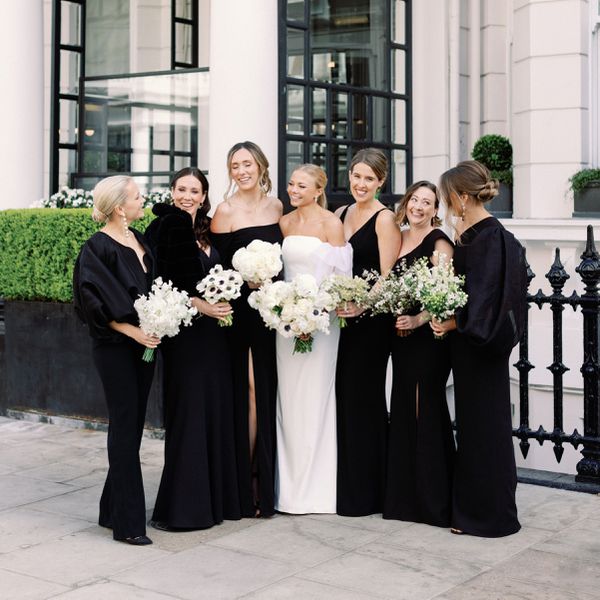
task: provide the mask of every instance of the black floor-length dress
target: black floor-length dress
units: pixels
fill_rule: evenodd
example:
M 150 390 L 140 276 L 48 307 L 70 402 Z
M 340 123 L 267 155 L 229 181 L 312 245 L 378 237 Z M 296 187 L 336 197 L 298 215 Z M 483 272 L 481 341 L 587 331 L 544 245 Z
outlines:
M 87 325 L 93 341 L 91 353 L 102 383 L 109 416 L 107 443 L 109 469 L 100 501 L 99 525 L 113 529 L 113 539 L 120 540 L 146 535 L 145 499 L 139 453 L 145 418 L 147 402 L 155 365 L 141 360 L 145 348 L 130 338 L 110 328 L 108 323 L 113 321 L 138 325 L 137 313 L 133 305 L 138 296 L 148 293 L 153 273 L 153 263 L 150 251 L 140 233 L 132 229 L 132 233 L 145 248 L 144 269 L 133 249 L 121 244 L 103 232 L 97 232 L 84 244 L 74 266 L 73 279 L 73 295 L 76 312 Z
M 435 339 L 429 324 L 423 324 L 405 337 L 395 336 L 392 345 L 393 379 L 387 461 L 387 479 L 383 517 L 450 527 L 452 470 L 455 451 L 454 440 L 446 397 L 446 385 L 450 371 L 450 356 L 449 339 Z M 433 254 L 437 240 L 442 239 L 452 243 L 441 230 L 435 229 L 426 236 L 421 244 L 397 262 L 397 269 L 403 259 L 408 267 L 422 257 L 430 258 Z M 410 314 L 419 314 L 418 308 Z
M 258 312 L 248 305 L 247 299 L 252 290 L 244 283 L 241 297 L 232 302 L 234 313 L 233 325 L 228 330 L 232 361 L 234 396 L 234 415 L 239 489 L 243 516 L 250 517 L 255 516 L 255 491 L 253 487 L 253 477 L 257 478 L 258 492 L 261 516 L 268 517 L 274 514 L 274 488 L 276 449 L 276 433 L 275 429 L 277 381 L 275 341 L 275 332 L 265 326 Z M 233 253 L 257 239 L 272 243 L 281 243 L 283 239 L 279 225 L 275 224 L 246 227 L 230 233 L 211 233 L 212 238 L 222 257 L 224 266 L 230 268 Z M 255 390 L 257 426 L 256 443 L 253 460 L 251 461 L 249 437 L 249 358 L 251 352 L 252 358 Z
M 450 335 L 457 429 L 457 454 L 453 486 L 452 527 L 473 535 L 488 537 L 498 537 L 512 534 L 520 529 L 515 500 L 516 470 L 513 446 L 508 362 L 511 349 L 519 340 L 526 315 L 526 272 L 522 248 L 512 235 L 493 217 L 488 217 L 463 232 L 455 250 L 454 261 L 456 271 L 466 276 L 467 305 L 457 312 L 457 330 Z
M 357 318 L 347 320 L 348 326 L 341 328 L 336 375 L 337 433 L 338 441 L 337 498 L 337 513 L 346 516 L 362 516 L 382 512 L 385 478 L 388 419 L 385 391 L 386 372 L 393 332 L 393 319 L 388 315 L 371 316 L 365 313 Z M 380 260 L 376 226 L 378 211 L 348 239 L 353 249 L 353 275 L 361 276 L 364 270 L 380 271 Z M 343 222 L 347 212 L 347 207 L 340 216 Z
M 213 317 L 195 317 L 192 326 L 182 328 L 174 338 L 164 338 L 161 345 L 164 368 L 164 398 L 165 462 L 152 519 L 174 528 L 189 529 L 205 529 L 223 521 L 241 519 L 241 513 L 237 480 L 233 419 L 233 398 L 228 341 L 225 330 Z M 152 229 L 147 234 L 153 244 L 157 261 L 157 274 L 173 282 L 174 286 L 196 296 L 195 286 L 221 258 L 213 246 L 208 255 L 196 245 L 190 216 L 176 207 L 158 204 L 153 210 L 160 216 L 152 224 Z

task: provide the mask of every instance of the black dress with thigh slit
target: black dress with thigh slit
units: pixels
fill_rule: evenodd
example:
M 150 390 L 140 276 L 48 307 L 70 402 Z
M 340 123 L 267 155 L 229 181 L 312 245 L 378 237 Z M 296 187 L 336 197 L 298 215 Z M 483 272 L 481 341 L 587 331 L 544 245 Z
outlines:
M 241 297 L 232 302 L 234 313 L 232 326 L 227 328 L 230 343 L 233 375 L 234 413 L 238 480 L 243 517 L 255 516 L 257 499 L 261 516 L 268 517 L 274 514 L 274 486 L 276 451 L 276 432 L 275 427 L 277 384 L 275 340 L 275 331 L 267 329 L 258 312 L 249 306 L 247 300 L 252 290 L 244 283 Z M 272 243 L 281 243 L 283 238 L 279 225 L 275 223 L 267 225 L 246 227 L 229 233 L 212 233 L 211 237 L 221 255 L 225 268 L 231 268 L 231 260 L 235 252 L 256 239 Z M 250 353 L 252 357 L 255 390 L 257 429 L 254 455 L 251 460 L 249 436 L 249 362 Z M 253 477 L 257 488 L 253 489 Z
M 386 372 L 393 332 L 393 320 L 390 315 L 371 316 L 365 313 L 354 319 L 347 319 L 347 326 L 341 329 L 336 374 L 337 435 L 338 451 L 337 490 L 337 513 L 346 516 L 362 516 L 382 512 L 385 477 L 388 421 L 385 391 Z M 362 276 L 364 270 L 380 271 L 380 262 L 378 242 L 375 226 L 379 210 L 360 228 L 348 240 L 353 249 L 353 275 Z M 343 222 L 347 212 L 347 207 L 340 216 Z
M 233 417 L 233 396 L 229 348 L 225 327 L 219 327 L 217 319 L 199 315 L 188 328 L 183 326 L 175 337 L 163 339 L 160 346 L 164 365 L 164 399 L 165 463 L 152 519 L 178 529 L 205 529 L 226 520 L 241 519 L 241 514 L 236 466 Z M 156 205 L 153 210 L 158 216 L 147 231 L 147 237 L 152 243 L 157 261 L 157 274 L 193 296 L 198 294 L 194 287 L 221 258 L 216 249 L 211 246 L 209 255 L 198 247 L 189 214 L 173 206 Z
M 388 447 L 387 477 L 383 517 L 446 527 L 450 526 L 452 495 L 452 475 L 455 449 L 451 423 L 446 397 L 446 386 L 450 370 L 450 352 L 449 339 L 435 339 L 430 326 L 426 323 L 415 329 L 407 337 L 394 336 L 392 347 L 393 379 Z M 441 230 L 435 229 L 426 236 L 421 244 L 398 261 L 396 268 L 405 260 L 408 267 L 422 257 L 430 258 L 433 254 L 436 241 L 442 239 L 452 243 Z M 421 312 L 417 309 L 409 314 Z
M 452 369 L 454 382 L 457 434 L 457 458 L 454 472 L 452 526 L 469 534 L 487 537 L 498 537 L 512 534 L 520 529 L 515 498 L 517 480 L 512 435 L 509 371 L 510 350 L 519 342 L 526 316 L 526 270 L 523 249 L 517 240 L 493 217 L 488 217 L 465 231 L 456 246 L 454 260 L 456 271 L 466 277 L 465 288 L 469 297 L 466 306 L 457 312 L 457 330 L 450 335 Z

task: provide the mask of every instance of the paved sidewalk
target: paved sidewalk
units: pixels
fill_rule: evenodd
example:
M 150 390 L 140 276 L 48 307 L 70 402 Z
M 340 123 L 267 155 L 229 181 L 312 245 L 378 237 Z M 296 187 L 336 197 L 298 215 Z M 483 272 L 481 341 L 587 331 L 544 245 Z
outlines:
M 489 539 L 452 535 L 446 530 L 423 525 L 383 520 L 379 517 L 345 518 L 332 515 L 278 516 L 268 520 L 247 519 L 196 532 L 170 533 L 148 530 L 155 543 L 148 547 L 134 547 L 112 541 L 111 532 L 96 525 L 98 501 L 106 468 L 105 433 L 0 418 L 0 599 L 36 600 L 55 598 L 62 600 L 146 599 L 150 600 L 243 598 L 248 599 L 322 599 L 333 600 L 386 599 L 489 600 L 535 599 L 554 600 L 600 598 L 600 496 L 520 484 L 517 495 L 523 531 L 507 538 Z M 162 464 L 162 441 L 144 438 L 142 452 L 148 507 L 153 505 Z

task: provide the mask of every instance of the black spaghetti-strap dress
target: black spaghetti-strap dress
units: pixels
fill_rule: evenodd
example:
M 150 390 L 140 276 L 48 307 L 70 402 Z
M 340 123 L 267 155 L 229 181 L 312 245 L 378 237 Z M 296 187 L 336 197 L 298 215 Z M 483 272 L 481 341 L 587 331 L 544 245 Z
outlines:
M 347 319 L 348 325 L 340 331 L 336 379 L 337 427 L 338 445 L 337 492 L 337 513 L 346 516 L 362 516 L 382 512 L 385 479 L 388 420 L 385 391 L 386 373 L 393 332 L 393 320 L 390 315 L 371 316 L 365 313 L 354 319 Z M 365 270 L 380 271 L 380 260 L 377 235 L 375 229 L 378 211 L 348 239 L 353 248 L 353 275 L 361 276 Z M 347 207 L 340 216 L 343 222 L 347 213 Z
M 426 323 L 415 329 L 407 337 L 394 336 L 392 347 L 393 377 L 387 462 L 387 479 L 383 518 L 425 523 L 445 527 L 450 527 L 452 497 L 451 492 L 455 447 L 446 396 L 446 386 L 450 370 L 450 355 L 449 338 L 435 339 L 430 326 Z M 451 243 L 447 236 L 439 229 L 435 229 L 426 236 L 421 244 L 399 260 L 395 268 L 399 269 L 402 260 L 409 266 L 422 257 L 430 258 L 433 254 L 436 240 L 443 239 Z M 417 309 L 409 314 L 421 312 Z
M 519 341 L 526 315 L 526 270 L 523 249 L 517 240 L 493 217 L 488 217 L 463 232 L 455 248 L 454 261 L 456 272 L 466 275 L 465 287 L 468 297 L 467 305 L 456 312 L 457 330 L 450 335 L 451 357 L 454 383 L 457 435 L 457 452 L 453 488 L 452 527 L 473 535 L 488 537 L 498 537 L 513 534 L 520 529 L 515 498 L 517 480 L 512 435 L 509 372 L 510 349 Z
M 258 494 L 261 516 L 268 517 L 274 514 L 274 492 L 276 449 L 276 420 L 277 375 L 276 366 L 275 331 L 267 329 L 258 312 L 249 306 L 247 300 L 251 290 L 244 284 L 241 297 L 231 303 L 234 311 L 233 325 L 228 328 L 232 361 L 234 396 L 234 416 L 239 490 L 243 517 L 254 517 L 256 511 L 253 486 L 253 473 L 258 479 Z M 235 252 L 256 239 L 272 243 L 282 243 L 283 238 L 279 225 L 275 223 L 269 225 L 246 227 L 230 233 L 212 233 L 211 237 L 220 254 L 225 268 L 231 268 L 231 260 Z M 257 419 L 257 433 L 253 462 L 250 456 L 249 431 L 249 357 L 250 351 L 252 355 L 254 376 Z

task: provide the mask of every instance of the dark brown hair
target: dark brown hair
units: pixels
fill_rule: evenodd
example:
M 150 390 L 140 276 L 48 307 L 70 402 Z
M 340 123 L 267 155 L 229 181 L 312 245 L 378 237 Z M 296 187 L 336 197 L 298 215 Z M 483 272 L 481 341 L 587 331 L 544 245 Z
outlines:
M 211 206 L 208 193 L 209 189 L 209 183 L 203 172 L 196 167 L 185 167 L 177 172 L 173 177 L 170 185 L 172 194 L 179 178 L 191 176 L 199 180 L 202 190 L 205 195 L 202 205 L 198 208 L 193 225 L 196 239 L 204 248 L 210 244 L 209 240 L 210 220 L 208 216 Z
M 438 190 L 435 184 L 427 180 L 422 180 L 414 183 L 409 186 L 406 191 L 396 210 L 396 223 L 401 226 L 408 223 L 406 212 L 407 204 L 417 189 L 424 187 L 433 192 L 435 196 L 435 208 L 439 209 L 439 199 Z M 439 227 L 442 223 L 437 214 L 432 217 L 431 223 L 433 227 Z
M 387 179 L 389 167 L 387 158 L 385 154 L 382 150 L 375 148 L 365 148 L 360 150 L 354 155 L 350 164 L 350 172 L 352 172 L 355 166 L 360 163 L 364 163 L 371 168 L 379 180 L 383 182 Z

